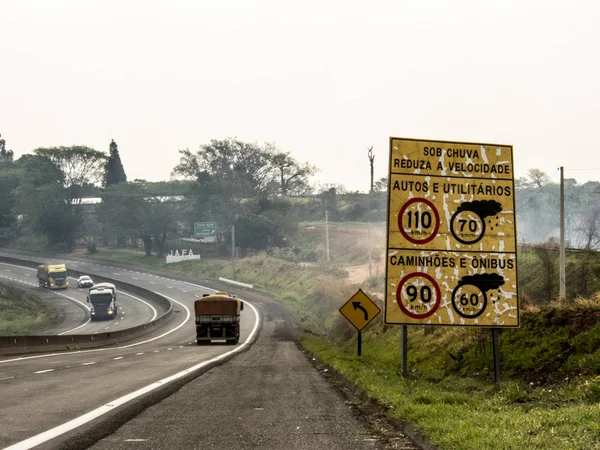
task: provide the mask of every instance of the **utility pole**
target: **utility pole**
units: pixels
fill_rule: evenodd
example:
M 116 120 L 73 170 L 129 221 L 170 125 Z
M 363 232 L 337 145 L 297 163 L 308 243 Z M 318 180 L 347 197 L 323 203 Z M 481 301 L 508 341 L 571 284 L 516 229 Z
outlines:
M 371 244 L 371 233 L 370 220 L 368 223 L 368 258 L 369 276 L 369 280 L 371 280 L 372 276 L 372 265 Z
M 370 163 L 370 182 L 371 180 L 370 187 L 370 193 L 373 193 L 374 187 L 374 161 L 375 155 L 373 155 L 373 146 L 371 146 L 368 150 L 368 156 Z
M 235 227 L 236 226 L 232 225 L 232 264 L 233 274 L 233 278 L 234 282 L 236 280 L 235 261 L 236 256 L 235 245 Z
M 329 211 L 325 210 L 326 232 L 326 260 L 328 261 L 330 260 L 329 245 L 329 239 L 328 220 L 328 212 Z
M 565 242 L 565 223 L 564 200 L 564 169 L 562 165 L 560 168 L 560 257 L 559 261 L 560 269 L 560 275 L 559 298 L 563 300 L 566 299 L 566 265 Z

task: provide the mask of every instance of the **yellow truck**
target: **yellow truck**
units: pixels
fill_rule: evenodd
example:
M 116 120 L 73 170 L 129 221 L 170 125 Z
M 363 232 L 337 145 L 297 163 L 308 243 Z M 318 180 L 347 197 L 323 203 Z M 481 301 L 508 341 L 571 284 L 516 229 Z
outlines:
M 38 282 L 40 287 L 52 289 L 66 289 L 68 286 L 68 279 L 67 270 L 65 264 L 43 264 L 38 266 L 37 275 Z
M 225 292 L 217 292 L 214 294 L 204 294 L 202 298 L 196 300 L 194 306 L 195 312 L 196 334 L 196 340 L 198 345 L 205 345 L 209 344 L 213 341 L 225 341 L 227 344 L 234 345 L 239 342 L 240 332 L 239 328 L 240 324 L 240 311 L 243 310 L 243 302 Z

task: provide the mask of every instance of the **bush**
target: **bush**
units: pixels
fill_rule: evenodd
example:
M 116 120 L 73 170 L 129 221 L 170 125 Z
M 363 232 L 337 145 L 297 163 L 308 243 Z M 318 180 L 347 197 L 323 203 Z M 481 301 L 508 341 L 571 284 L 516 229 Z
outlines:
M 97 252 L 97 249 L 96 242 L 89 242 L 87 246 L 87 253 L 89 254 L 93 254 Z

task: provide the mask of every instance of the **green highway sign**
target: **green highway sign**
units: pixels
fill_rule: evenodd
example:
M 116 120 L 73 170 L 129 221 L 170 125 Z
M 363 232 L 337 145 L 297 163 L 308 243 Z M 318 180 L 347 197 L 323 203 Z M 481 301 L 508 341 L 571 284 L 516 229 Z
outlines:
M 11 236 L 11 229 L 8 227 L 0 227 L 0 238 L 7 238 Z
M 217 222 L 194 222 L 194 237 L 209 237 L 216 236 Z

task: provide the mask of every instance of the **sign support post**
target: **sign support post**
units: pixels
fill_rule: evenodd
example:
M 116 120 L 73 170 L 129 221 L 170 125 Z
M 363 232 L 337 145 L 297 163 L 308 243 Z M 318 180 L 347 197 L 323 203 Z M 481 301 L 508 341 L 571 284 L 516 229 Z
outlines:
M 495 384 L 500 384 L 501 378 L 501 358 L 499 346 L 499 328 L 492 328 L 492 344 L 493 348 L 494 370 L 494 376 Z
M 362 351 L 362 331 L 381 311 L 379 307 L 360 289 L 338 310 L 358 331 L 357 349 L 357 353 L 360 358 Z
M 402 325 L 401 342 L 401 373 L 405 378 L 408 374 L 407 357 L 407 347 L 408 329 L 406 325 Z
M 359 357 L 361 356 L 362 338 L 362 332 L 360 331 L 358 331 L 358 346 L 357 353 Z

